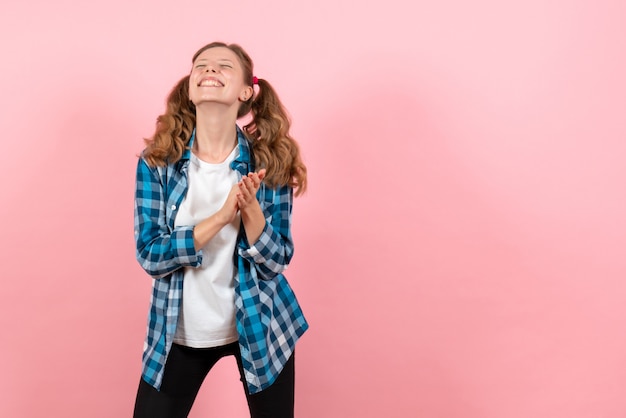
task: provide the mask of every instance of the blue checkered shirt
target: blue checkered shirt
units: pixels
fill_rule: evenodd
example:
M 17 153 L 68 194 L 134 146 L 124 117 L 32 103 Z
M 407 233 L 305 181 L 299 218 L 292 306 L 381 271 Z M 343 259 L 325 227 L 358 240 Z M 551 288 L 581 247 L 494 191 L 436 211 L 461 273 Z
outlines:
M 295 296 L 283 274 L 293 254 L 293 244 L 290 231 L 293 191 L 289 186 L 271 188 L 262 183 L 257 196 L 267 222 L 260 237 L 252 246 L 247 241 L 242 226 L 234 256 L 238 271 L 235 288 L 236 324 L 245 377 L 249 393 L 257 393 L 270 386 L 281 371 L 294 349 L 297 340 L 307 330 L 308 325 Z M 202 250 L 195 251 L 192 226 L 174 227 L 176 215 L 188 189 L 187 176 L 191 146 L 195 138 L 192 134 L 188 148 L 178 162 L 162 167 L 149 167 L 143 158 L 139 159 L 137 168 L 134 217 L 137 260 L 146 272 L 154 278 L 148 318 L 147 335 L 144 345 L 142 378 L 156 388 L 160 390 L 166 361 L 175 333 L 182 300 L 184 267 L 199 267 L 202 262 Z M 249 144 L 241 131 L 237 128 L 239 155 L 231 164 L 231 168 L 238 172 L 240 177 L 254 170 Z

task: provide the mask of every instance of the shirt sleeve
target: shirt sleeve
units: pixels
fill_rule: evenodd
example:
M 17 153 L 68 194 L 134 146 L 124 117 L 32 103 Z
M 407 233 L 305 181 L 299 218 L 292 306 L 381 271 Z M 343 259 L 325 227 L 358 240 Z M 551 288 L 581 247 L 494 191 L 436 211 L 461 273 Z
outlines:
M 134 213 L 134 223 L 136 247 L 136 258 L 144 270 L 155 279 L 163 278 L 172 272 L 184 266 L 198 267 L 202 262 L 202 252 L 195 250 L 193 235 L 193 226 L 184 226 L 171 229 L 168 225 L 166 215 L 166 201 L 167 197 L 157 169 L 149 167 L 144 160 L 140 157 L 137 168 Z
M 259 193 L 266 220 L 265 226 L 258 240 L 251 245 L 242 244 L 239 250 L 240 255 L 252 263 L 262 279 L 269 280 L 282 273 L 287 267 L 293 255 L 294 248 L 290 230 L 292 209 L 293 191 L 291 187 L 285 186 L 274 189 L 264 186 Z

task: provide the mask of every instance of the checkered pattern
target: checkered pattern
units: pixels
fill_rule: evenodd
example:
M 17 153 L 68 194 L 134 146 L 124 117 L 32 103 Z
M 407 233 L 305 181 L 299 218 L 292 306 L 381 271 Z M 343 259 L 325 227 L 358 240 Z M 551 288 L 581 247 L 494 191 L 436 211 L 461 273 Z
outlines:
M 295 296 L 283 273 L 294 253 L 290 230 L 293 190 L 289 187 L 269 188 L 262 184 L 257 196 L 266 218 L 266 225 L 258 241 L 252 245 L 247 244 L 242 226 L 237 247 L 236 321 L 245 375 L 249 392 L 256 393 L 270 386 L 276 378 L 289 358 L 299 337 L 307 330 L 308 326 Z M 182 298 L 183 280 L 183 267 L 199 267 L 202 263 L 202 251 L 194 251 L 193 227 L 173 227 L 177 211 L 187 191 L 187 171 L 190 153 L 189 148 L 177 163 L 151 169 L 142 158 L 138 161 L 135 200 L 135 231 L 137 259 L 146 272 L 154 278 L 143 357 L 143 378 L 156 388 L 160 388 L 165 364 L 176 328 Z M 239 156 L 230 166 L 242 176 L 253 170 L 249 144 L 238 128 Z M 190 147 L 194 139 L 192 135 Z

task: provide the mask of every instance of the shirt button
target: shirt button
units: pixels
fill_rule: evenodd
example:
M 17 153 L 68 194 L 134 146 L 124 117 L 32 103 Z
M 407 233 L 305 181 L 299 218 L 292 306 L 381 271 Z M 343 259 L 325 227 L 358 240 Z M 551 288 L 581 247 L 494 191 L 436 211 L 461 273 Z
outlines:
M 176 206 L 174 205 L 172 205 L 171 208 L 172 211 L 176 210 Z

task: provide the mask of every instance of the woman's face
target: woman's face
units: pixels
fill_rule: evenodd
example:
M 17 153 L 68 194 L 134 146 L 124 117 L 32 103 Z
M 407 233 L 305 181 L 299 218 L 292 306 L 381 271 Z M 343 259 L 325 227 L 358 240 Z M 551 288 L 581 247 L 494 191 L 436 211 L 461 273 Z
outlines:
M 253 93 L 252 87 L 245 84 L 243 80 L 243 69 L 238 57 L 233 51 L 224 47 L 214 47 L 203 51 L 196 59 L 191 70 L 189 86 L 189 96 L 192 102 L 197 106 L 203 103 L 218 103 L 238 108 L 241 101 L 246 101 Z

